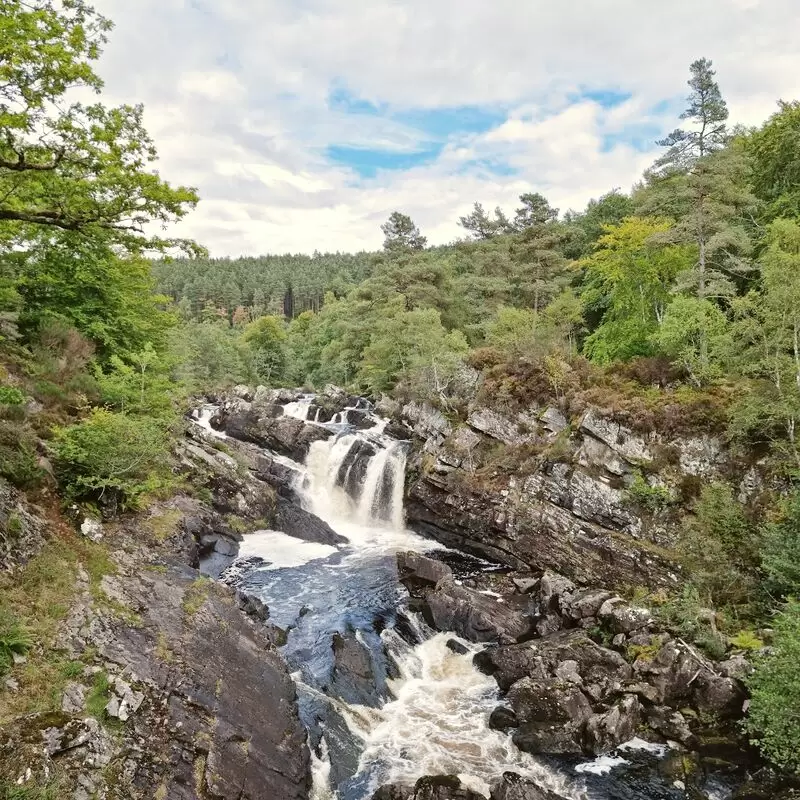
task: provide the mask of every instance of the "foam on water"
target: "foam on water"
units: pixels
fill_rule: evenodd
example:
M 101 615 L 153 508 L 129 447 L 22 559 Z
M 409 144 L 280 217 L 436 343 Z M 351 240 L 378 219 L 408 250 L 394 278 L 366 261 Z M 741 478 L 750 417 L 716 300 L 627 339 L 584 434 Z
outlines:
M 303 541 L 278 531 L 268 530 L 262 530 L 245 535 L 240 546 L 239 555 L 241 559 L 256 556 L 270 563 L 264 569 L 273 570 L 299 567 L 320 559 L 324 559 L 337 552 L 337 548 L 329 545 Z
M 210 421 L 217 410 L 217 406 L 211 405 L 205 405 L 193 413 L 191 418 L 193 422 L 216 437 L 222 439 L 227 438 L 227 434 L 223 431 L 218 431 L 212 427 Z
M 348 718 L 348 722 L 364 741 L 364 749 L 359 762 L 359 774 L 367 774 L 370 791 L 387 782 L 412 782 L 420 776 L 430 774 L 457 774 L 469 788 L 488 795 L 489 783 L 506 771 L 514 771 L 565 797 L 575 797 L 566 781 L 532 756 L 517 749 L 508 735 L 488 728 L 489 715 L 498 702 L 498 688 L 494 679 L 477 671 L 471 660 L 480 647 L 448 634 L 439 633 L 411 649 L 390 629 L 383 636 L 398 665 L 400 678 L 388 682 L 394 699 L 370 713 Z M 454 653 L 446 645 L 454 637 L 469 651 L 466 655 Z

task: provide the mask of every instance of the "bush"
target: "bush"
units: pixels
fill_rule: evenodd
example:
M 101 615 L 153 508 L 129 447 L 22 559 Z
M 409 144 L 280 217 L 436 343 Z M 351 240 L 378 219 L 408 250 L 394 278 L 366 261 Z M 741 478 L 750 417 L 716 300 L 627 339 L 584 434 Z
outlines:
M 24 655 L 30 647 L 31 643 L 27 633 L 16 618 L 4 610 L 0 608 L 0 678 L 8 671 L 13 663 L 13 655 Z
M 672 501 L 671 493 L 667 488 L 659 485 L 650 485 L 641 473 L 637 473 L 632 483 L 626 491 L 626 498 L 628 502 L 642 510 L 652 513 L 656 513 L 665 509 Z
M 800 597 L 800 492 L 796 492 L 785 504 L 780 519 L 762 528 L 762 561 L 764 570 L 767 576 L 768 588 L 780 597 Z
M 162 421 L 97 409 L 87 418 L 75 425 L 55 430 L 55 468 L 67 501 L 88 500 L 96 502 L 113 514 L 117 509 L 134 506 L 138 497 L 161 486 L 168 474 L 169 454 L 169 427 Z
M 751 694 L 751 701 L 747 723 L 747 729 L 765 756 L 780 766 L 800 773 L 800 665 L 800 602 L 794 601 L 788 604 L 776 621 L 773 653 L 758 660 L 754 672 L 747 681 Z
M 38 464 L 34 437 L 22 427 L 19 422 L 0 420 L 0 475 L 22 489 L 34 485 L 42 478 L 42 471 Z
M 24 393 L 15 387 L 7 386 L 0 386 L 0 405 L 22 405 L 25 401 L 25 397 Z
M 698 589 L 704 602 L 717 608 L 724 607 L 736 614 L 743 613 L 747 616 L 759 599 L 757 592 L 759 557 L 755 531 L 745 515 L 743 507 L 736 499 L 730 486 L 718 482 L 704 486 L 694 507 L 695 515 L 686 525 L 679 541 L 679 547 L 691 581 Z

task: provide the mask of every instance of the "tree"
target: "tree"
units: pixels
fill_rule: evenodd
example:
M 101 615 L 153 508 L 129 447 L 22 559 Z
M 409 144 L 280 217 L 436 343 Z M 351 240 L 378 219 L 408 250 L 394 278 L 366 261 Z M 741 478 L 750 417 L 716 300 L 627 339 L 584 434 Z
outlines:
M 764 525 L 761 532 L 762 544 L 762 564 L 767 577 L 767 588 L 778 596 L 784 598 L 792 597 L 800 598 L 800 492 L 796 491 L 783 503 L 778 519 Z
M 681 120 L 690 120 L 694 129 L 677 129 L 657 143 L 670 149 L 655 163 L 658 168 L 668 171 L 691 169 L 699 159 L 724 147 L 728 140 L 728 135 L 726 122 L 729 115 L 727 105 L 714 78 L 715 74 L 710 60 L 701 57 L 690 65 L 690 78 L 688 82 L 691 92 L 688 98 L 689 106 L 681 115 Z
M 383 246 L 384 250 L 392 254 L 423 250 L 427 243 L 426 237 L 422 236 L 419 230 L 410 217 L 396 210 L 381 227 L 385 237 Z
M 771 219 L 781 216 L 800 217 L 800 101 L 787 102 L 779 101 L 779 110 L 773 114 L 760 130 L 753 132 L 746 140 L 747 151 L 752 161 L 752 182 L 755 195 L 767 204 L 767 216 Z
M 546 198 L 538 193 L 527 193 L 520 196 L 521 207 L 515 210 L 514 227 L 518 232 L 534 226 L 542 226 L 556 220 L 558 216 L 558 209 L 552 208 Z
M 671 243 L 696 243 L 698 250 L 697 263 L 682 276 L 680 289 L 695 292 L 699 299 L 729 297 L 735 293 L 728 275 L 741 276 L 749 270 L 750 241 L 742 220 L 745 212 L 753 207 L 754 199 L 746 187 L 747 164 L 743 144 L 732 142 L 726 123 L 728 111 L 708 60 L 700 59 L 691 65 L 689 106 L 681 115 L 682 119 L 691 121 L 692 128 L 676 130 L 658 143 L 668 149 L 646 176 L 648 187 L 637 197 L 639 213 L 673 217 L 677 222 L 664 239 Z
M 662 321 L 653 337 L 655 345 L 684 369 L 693 383 L 699 387 L 721 377 L 721 355 L 727 350 L 729 340 L 727 319 L 717 306 L 708 300 L 691 297 L 677 296 L 667 308 Z
M 489 239 L 495 236 L 513 232 L 513 226 L 501 209 L 497 207 L 494 212 L 494 219 L 490 218 L 480 203 L 476 202 L 470 214 L 459 218 L 459 224 L 472 234 L 475 239 Z
M 651 338 L 664 316 L 665 309 L 670 300 L 672 284 L 692 256 L 685 246 L 667 246 L 654 240 L 655 235 L 670 230 L 671 223 L 664 219 L 631 217 L 614 226 L 607 226 L 595 252 L 579 263 L 586 270 L 582 300 L 589 311 L 601 314 L 600 324 L 584 343 L 584 354 L 600 364 L 652 354 L 653 344 Z
M 730 360 L 732 366 L 738 373 L 756 380 L 750 394 L 743 397 L 735 408 L 732 423 L 733 430 L 741 435 L 788 442 L 796 467 L 800 470 L 800 453 L 797 442 L 797 428 L 800 423 L 800 224 L 792 220 L 777 219 L 767 228 L 766 247 L 760 260 L 762 283 L 761 292 L 752 291 L 734 303 L 734 331 L 737 347 Z
M 747 680 L 751 695 L 747 726 L 755 744 L 759 746 L 765 756 L 778 765 L 794 772 L 800 772 L 800 669 L 800 602 L 790 601 L 776 619 L 774 636 L 770 654 L 759 658 L 754 672 Z
M 273 316 L 264 316 L 250 323 L 245 329 L 243 336 L 245 342 L 249 345 L 252 355 L 252 366 L 257 376 L 268 384 L 274 385 L 281 382 L 284 376 L 286 367 L 286 330 L 282 320 Z
M 433 309 L 418 309 L 407 312 L 401 296 L 387 307 L 377 320 L 368 345 L 364 350 L 358 377 L 371 392 L 387 391 L 400 381 L 406 388 L 419 395 L 443 395 L 461 356 L 466 353 L 467 345 L 463 335 L 458 332 L 449 334 L 442 325 L 439 313 Z
M 159 237 L 146 229 L 149 222 L 166 224 L 184 216 L 198 201 L 194 191 L 185 187 L 172 187 L 147 166 L 156 160 L 156 150 L 142 124 L 142 106 L 107 108 L 101 104 L 66 103 L 66 90 L 81 87 L 98 92 L 103 84 L 92 69 L 111 25 L 82 0 L 59 3 L 49 0 L 3 0 L 0 27 L 4 55 L 0 61 L 0 222 L 12 223 L 0 232 L 0 245 L 14 247 L 41 227 L 73 231 L 103 239 L 118 252 L 137 253 L 149 249 L 179 245 L 193 249 L 190 242 Z
M 568 263 L 559 249 L 563 238 L 563 231 L 555 222 L 559 211 L 551 207 L 546 199 L 539 194 L 528 194 L 520 196 L 523 206 L 517 211 L 515 224 L 519 231 L 516 240 L 514 255 L 515 268 L 511 276 L 512 289 L 522 303 L 532 307 L 535 315 L 534 320 L 538 323 L 538 314 L 568 283 Z

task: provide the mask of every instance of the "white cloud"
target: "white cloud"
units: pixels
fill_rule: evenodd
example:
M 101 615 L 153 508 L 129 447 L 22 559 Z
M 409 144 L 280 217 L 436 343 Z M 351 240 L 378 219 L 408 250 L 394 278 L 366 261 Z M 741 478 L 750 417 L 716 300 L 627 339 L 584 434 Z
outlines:
M 171 180 L 197 186 L 204 201 L 181 226 L 181 234 L 197 237 L 216 254 L 374 247 L 380 244 L 379 223 L 396 207 L 413 215 L 433 243 L 458 236 L 457 219 L 475 200 L 512 209 L 521 191 L 541 190 L 560 208 L 577 207 L 613 186 L 630 187 L 653 157 L 625 143 L 626 132 L 645 125 L 665 132 L 676 126 L 690 61 L 704 54 L 713 60 L 734 121 L 755 125 L 775 109 L 775 100 L 794 96 L 800 58 L 794 39 L 800 20 L 797 0 L 674 0 L 669 4 L 624 0 L 494 0 L 235 0 L 97 0 L 98 9 L 117 23 L 100 66 L 110 101 L 144 101 L 147 123 L 163 157 L 158 169 Z M 327 146 L 342 145 L 411 153 L 424 145 L 425 133 L 388 117 L 353 113 L 328 101 L 335 87 L 344 87 L 354 96 L 389 109 L 438 109 L 467 105 L 505 108 L 507 119 L 486 133 L 453 135 L 435 161 L 409 170 L 384 171 L 367 180 L 325 157 Z M 579 96 L 590 89 L 630 93 L 630 99 L 610 110 Z M 487 159 L 510 164 L 517 174 L 498 176 L 485 167 Z

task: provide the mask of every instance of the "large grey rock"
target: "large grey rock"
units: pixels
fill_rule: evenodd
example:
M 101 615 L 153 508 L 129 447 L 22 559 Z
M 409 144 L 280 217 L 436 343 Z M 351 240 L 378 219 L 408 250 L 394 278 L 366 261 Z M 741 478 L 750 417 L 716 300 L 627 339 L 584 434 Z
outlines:
M 366 647 L 350 632 L 343 634 L 337 632 L 333 635 L 332 646 L 334 665 L 329 692 L 348 703 L 369 706 L 380 706 L 381 699 L 370 654 Z
M 618 597 L 612 597 L 604 602 L 597 612 L 598 618 L 603 622 L 616 634 L 622 633 L 627 634 L 643 629 L 652 622 L 652 613 L 646 608 L 631 607 L 626 601 Z
M 434 588 L 444 581 L 453 579 L 452 569 L 447 565 L 437 560 L 423 556 L 411 551 L 397 552 L 398 578 L 412 593 L 424 588 Z
M 626 695 L 605 713 L 593 715 L 587 722 L 584 743 L 586 751 L 594 755 L 599 755 L 613 751 L 621 744 L 632 739 L 640 722 L 641 706 L 638 699 L 632 695 Z
M 555 677 L 559 667 L 568 661 L 575 662 L 576 670 L 586 687 L 599 696 L 604 696 L 632 677 L 633 671 L 631 667 L 619 653 L 596 644 L 581 629 L 560 632 L 548 637 L 523 643 L 487 648 L 475 657 L 475 665 L 483 671 L 494 676 L 501 690 L 505 690 L 526 675 Z
M 265 447 L 288 456 L 301 463 L 307 454 L 310 446 L 313 442 L 326 439 L 333 435 L 331 430 L 291 417 L 283 416 L 275 417 L 265 416 L 258 411 L 257 406 L 244 410 L 222 411 L 219 417 L 219 424 L 228 436 Z
M 346 544 L 348 540 L 343 536 L 337 533 L 323 520 L 296 504 L 279 495 L 276 501 L 276 507 L 273 528 L 304 541 L 334 546 Z
M 536 754 L 561 755 L 582 753 L 585 725 L 592 715 L 592 709 L 588 699 L 578 687 L 554 678 L 544 679 L 523 678 L 513 685 L 507 695 L 507 700 L 513 709 L 519 724 L 513 735 L 513 741 L 522 750 Z
M 510 643 L 528 635 L 531 629 L 531 619 L 525 614 L 494 598 L 457 585 L 451 580 L 444 580 L 433 589 L 424 591 L 423 614 L 430 625 L 440 631 L 452 631 L 469 641 Z
M 561 796 L 540 787 L 532 781 L 510 772 L 506 772 L 491 784 L 490 791 L 490 800 L 562 800 Z
M 372 796 L 372 800 L 486 800 L 484 796 L 466 788 L 456 776 L 428 776 L 418 779 L 416 784 L 392 784 L 381 787 Z

